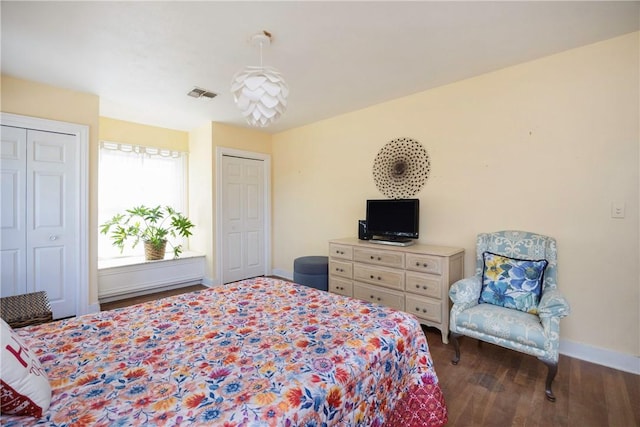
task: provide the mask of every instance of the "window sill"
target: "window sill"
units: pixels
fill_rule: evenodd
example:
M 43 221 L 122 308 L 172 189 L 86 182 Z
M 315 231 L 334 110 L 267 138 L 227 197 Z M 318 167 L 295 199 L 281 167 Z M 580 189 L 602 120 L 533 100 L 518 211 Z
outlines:
M 178 261 L 191 258 L 204 257 L 205 255 L 201 253 L 190 251 L 184 251 L 179 258 L 174 258 L 172 250 L 167 252 L 164 259 L 160 260 L 147 261 L 144 256 L 111 258 L 98 260 L 98 270 L 135 265 L 152 264 Z

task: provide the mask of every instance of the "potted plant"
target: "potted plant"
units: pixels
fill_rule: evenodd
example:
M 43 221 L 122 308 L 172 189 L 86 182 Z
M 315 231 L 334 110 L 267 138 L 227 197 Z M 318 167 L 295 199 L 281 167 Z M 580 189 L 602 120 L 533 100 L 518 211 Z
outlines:
M 167 242 L 171 245 L 176 259 L 182 251 L 182 245 L 175 246 L 168 241 L 166 237 L 188 237 L 192 234 L 191 229 L 195 226 L 186 216 L 169 206 L 152 208 L 142 205 L 127 210 L 123 213 L 117 214 L 110 220 L 100 226 L 100 233 L 107 235 L 111 232 L 110 236 L 113 241 L 113 245 L 123 250 L 127 241 L 132 241 L 132 249 L 142 240 L 145 247 L 145 259 L 150 260 L 164 259 Z

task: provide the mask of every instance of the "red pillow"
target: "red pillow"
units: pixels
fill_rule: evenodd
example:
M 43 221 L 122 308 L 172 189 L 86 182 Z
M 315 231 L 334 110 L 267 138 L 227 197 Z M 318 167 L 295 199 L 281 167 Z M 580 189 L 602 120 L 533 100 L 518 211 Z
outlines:
M 0 414 L 27 415 L 39 417 L 49 408 L 51 398 L 51 388 L 47 376 L 38 359 L 27 347 L 21 339 L 4 320 L 0 319 L 1 327 L 0 339 L 1 343 L 0 356 L 2 362 L 0 366 Z

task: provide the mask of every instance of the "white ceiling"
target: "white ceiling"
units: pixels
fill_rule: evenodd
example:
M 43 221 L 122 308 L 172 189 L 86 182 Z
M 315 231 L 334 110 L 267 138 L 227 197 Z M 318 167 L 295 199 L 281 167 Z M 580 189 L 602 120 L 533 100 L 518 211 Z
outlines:
M 248 42 L 252 34 L 268 29 L 273 35 L 273 44 L 264 50 L 264 64 L 276 67 L 284 76 L 290 88 L 288 110 L 280 120 L 265 131 L 277 132 L 558 52 L 635 31 L 640 28 L 640 2 L 587 1 L 551 2 L 526 1 L 510 2 L 429 2 L 297 1 L 277 2 L 211 1 L 189 2 L 17 2 L 1 1 L 1 69 L 3 74 L 99 95 L 101 116 L 189 131 L 210 121 L 246 126 L 229 93 L 231 76 L 245 65 L 259 65 L 259 50 Z M 195 99 L 186 95 L 195 85 L 220 94 L 214 99 Z

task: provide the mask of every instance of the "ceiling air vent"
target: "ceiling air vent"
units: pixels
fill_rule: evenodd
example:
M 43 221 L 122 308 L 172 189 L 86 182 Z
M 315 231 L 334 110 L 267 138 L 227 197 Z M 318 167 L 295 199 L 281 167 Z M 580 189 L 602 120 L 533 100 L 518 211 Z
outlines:
M 198 87 L 194 87 L 191 91 L 187 93 L 187 95 L 195 98 L 199 98 L 203 97 L 211 99 L 216 97 L 218 95 L 217 94 Z

